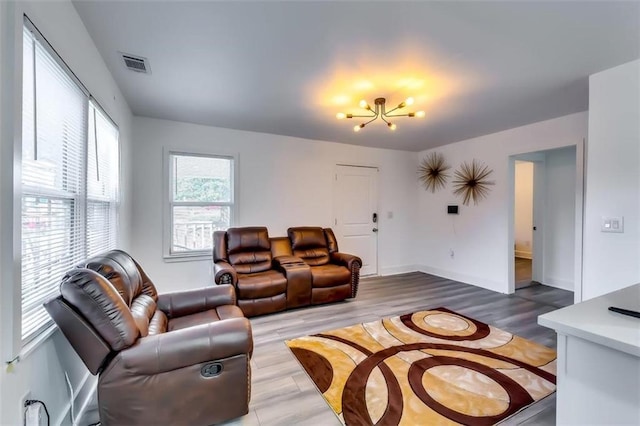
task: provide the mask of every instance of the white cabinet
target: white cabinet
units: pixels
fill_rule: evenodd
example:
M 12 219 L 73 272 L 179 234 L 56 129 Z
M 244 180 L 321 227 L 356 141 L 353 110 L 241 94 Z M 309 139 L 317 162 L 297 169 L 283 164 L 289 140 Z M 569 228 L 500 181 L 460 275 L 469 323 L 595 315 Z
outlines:
M 640 283 L 636 285 L 540 316 L 538 320 L 539 324 L 556 330 L 558 334 L 557 387 L 557 425 L 640 425 L 640 319 L 615 313 L 608 310 L 609 305 L 637 311 L 640 310 Z

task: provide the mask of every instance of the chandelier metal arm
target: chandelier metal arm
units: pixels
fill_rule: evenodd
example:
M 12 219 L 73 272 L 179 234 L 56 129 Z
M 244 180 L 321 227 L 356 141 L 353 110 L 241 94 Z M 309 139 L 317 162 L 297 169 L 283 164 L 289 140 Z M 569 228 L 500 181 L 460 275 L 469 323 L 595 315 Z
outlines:
M 377 114 L 376 116 L 375 116 L 370 120 L 364 123 L 363 122 L 363 126 L 365 126 L 370 123 L 376 120 L 378 116 Z
M 362 115 L 348 114 L 347 113 L 346 118 L 350 119 L 351 118 L 364 118 L 377 117 L 377 114 L 369 115 Z
M 414 114 L 410 113 L 402 114 L 390 114 L 388 113 L 384 115 L 387 117 L 414 117 Z
M 369 118 L 370 120 L 364 122 L 354 127 L 354 131 L 358 131 L 370 123 L 374 121 L 379 117 L 392 130 L 396 130 L 396 126 L 390 119 L 397 117 L 418 117 L 422 118 L 425 115 L 423 111 L 414 112 L 410 112 L 403 114 L 393 114 L 393 112 L 413 104 L 413 98 L 409 98 L 388 111 L 386 109 L 386 99 L 381 97 L 374 99 L 374 108 L 363 99 L 360 103 L 361 108 L 372 113 L 371 115 L 359 114 L 351 114 L 339 113 L 335 116 L 339 119 L 348 118 Z

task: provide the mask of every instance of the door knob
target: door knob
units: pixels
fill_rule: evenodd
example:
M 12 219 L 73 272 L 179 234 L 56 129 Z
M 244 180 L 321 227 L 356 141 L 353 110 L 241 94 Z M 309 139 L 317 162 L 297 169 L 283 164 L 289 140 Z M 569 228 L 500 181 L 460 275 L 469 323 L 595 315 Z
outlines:
M 378 232 L 378 228 L 373 228 L 372 231 L 374 232 Z

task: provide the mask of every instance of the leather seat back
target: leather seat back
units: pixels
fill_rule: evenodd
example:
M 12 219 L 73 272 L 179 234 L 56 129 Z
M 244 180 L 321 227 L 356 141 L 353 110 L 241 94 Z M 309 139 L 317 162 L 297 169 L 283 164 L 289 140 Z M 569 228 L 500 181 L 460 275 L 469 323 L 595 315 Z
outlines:
M 60 287 L 60 296 L 46 303 L 45 307 L 74 347 L 89 370 L 95 374 L 103 368 L 114 353 L 132 346 L 140 337 L 165 332 L 167 322 L 165 314 L 157 308 L 157 290 L 139 265 L 126 253 L 120 250 L 112 250 L 87 260 L 69 272 L 63 277 Z
M 93 257 L 82 263 L 79 267 L 93 270 L 108 280 L 122 298 L 132 315 L 141 337 L 146 337 L 149 333 L 149 326 L 152 321 L 156 324 L 167 324 L 164 313 L 157 310 L 157 293 L 156 288 L 133 258 L 125 252 L 120 250 L 112 250 Z M 154 327 L 151 331 L 155 334 L 166 331 L 166 327 Z
M 329 263 L 330 259 L 329 252 L 329 248 L 323 228 L 319 227 L 295 227 L 287 229 L 288 235 L 292 245 L 293 255 L 300 258 L 305 261 L 308 265 L 313 266 L 323 265 Z
M 266 227 L 244 227 L 240 228 L 228 228 L 226 235 L 227 235 L 226 242 L 228 261 L 235 268 L 238 273 L 244 274 L 267 271 L 272 268 L 272 261 L 271 244 Z
M 77 310 L 105 341 L 113 351 L 120 351 L 132 345 L 140 337 L 140 332 L 129 308 L 114 286 L 104 277 L 97 272 L 84 268 L 70 270 L 63 278 L 60 287 L 61 296 Z

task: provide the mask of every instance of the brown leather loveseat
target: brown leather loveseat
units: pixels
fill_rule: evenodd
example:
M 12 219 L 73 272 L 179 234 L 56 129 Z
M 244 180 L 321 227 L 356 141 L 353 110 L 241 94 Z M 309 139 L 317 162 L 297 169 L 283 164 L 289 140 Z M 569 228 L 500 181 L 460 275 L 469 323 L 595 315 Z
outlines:
M 288 228 L 287 237 L 270 238 L 266 227 L 241 227 L 215 232 L 213 253 L 214 269 L 214 279 L 217 284 L 233 284 L 238 297 L 238 305 L 248 317 L 304 306 L 333 302 L 355 297 L 358 289 L 359 273 L 362 263 L 359 257 L 338 252 L 338 244 L 333 232 L 330 228 L 312 227 L 302 227 Z
M 174 424 L 209 425 L 247 414 L 250 391 L 250 360 L 253 344 L 250 324 L 237 306 L 234 287 L 226 285 L 158 295 L 154 285 L 139 265 L 125 251 L 113 250 L 88 260 L 65 275 L 60 286 L 61 295 L 44 305 L 92 374 L 98 374 L 98 402 L 101 425 L 145 425 Z

